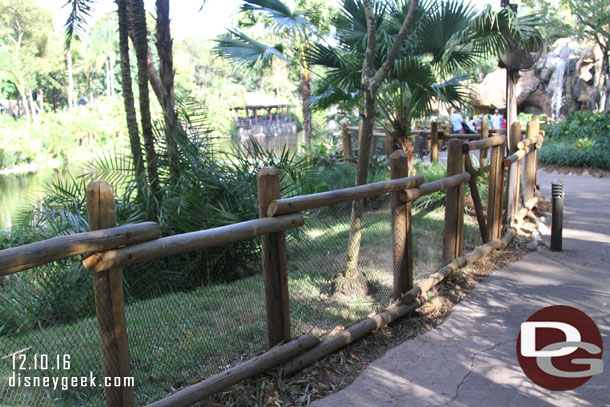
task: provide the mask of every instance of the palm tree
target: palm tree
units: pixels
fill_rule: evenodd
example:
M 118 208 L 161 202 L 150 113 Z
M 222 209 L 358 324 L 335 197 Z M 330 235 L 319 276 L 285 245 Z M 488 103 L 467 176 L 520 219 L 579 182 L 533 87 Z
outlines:
M 306 144 L 311 146 L 311 110 L 310 106 L 311 72 L 310 67 L 305 57 L 308 50 L 311 36 L 315 33 L 315 28 L 308 19 L 309 10 L 293 10 L 280 0 L 245 0 L 241 10 L 248 19 L 241 23 L 241 29 L 254 25 L 257 21 L 261 22 L 270 35 L 269 39 L 279 42 L 274 45 L 270 45 L 249 36 L 240 30 L 230 29 L 227 34 L 219 36 L 215 50 L 218 55 L 233 61 L 237 64 L 245 64 L 250 69 L 265 67 L 269 65 L 274 57 L 286 60 L 299 67 L 301 79 L 301 94 L 303 118 L 303 122 Z
M 400 30 L 413 11 L 415 0 L 396 0 L 372 4 L 367 0 L 344 0 L 342 9 L 335 21 L 336 32 L 332 44 L 320 41 L 312 45 L 307 56 L 310 64 L 327 67 L 326 78 L 317 95 L 312 100 L 317 108 L 324 108 L 340 102 L 359 106 L 364 118 L 360 140 L 357 185 L 367 183 L 369 151 L 376 111 L 374 107 L 378 101 L 381 110 L 392 125 L 395 142 L 409 134 L 411 123 L 414 119 L 430 113 L 435 100 L 455 105 L 464 103 L 467 94 L 461 83 L 466 73 L 473 69 L 482 59 L 491 55 L 499 56 L 514 42 L 525 43 L 536 34 L 535 20 L 529 17 L 517 17 L 509 8 L 494 13 L 489 6 L 479 15 L 472 5 L 456 0 L 430 0 L 422 2 L 414 17 L 413 24 L 397 53 L 395 60 L 388 58 L 399 39 Z M 362 280 L 362 275 L 357 270 L 362 217 L 361 203 L 356 201 L 353 205 L 346 269 L 342 276 Z M 372 80 L 371 71 L 378 72 L 390 60 L 386 82 L 379 85 L 379 96 L 364 85 Z

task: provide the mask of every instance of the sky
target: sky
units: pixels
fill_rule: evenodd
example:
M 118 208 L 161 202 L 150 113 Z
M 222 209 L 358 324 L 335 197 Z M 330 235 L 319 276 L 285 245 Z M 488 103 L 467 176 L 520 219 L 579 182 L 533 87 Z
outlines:
M 212 38 L 221 33 L 230 25 L 232 15 L 236 12 L 241 0 L 207 0 L 201 9 L 204 0 L 174 0 L 170 2 L 171 35 L 179 40 L 187 37 L 206 38 Z M 57 29 L 62 30 L 70 11 L 69 6 L 63 7 L 68 0 L 36 0 L 36 3 L 49 9 L 54 14 L 54 24 Z M 116 3 L 112 0 L 97 0 L 93 6 L 94 12 L 90 21 L 90 25 L 106 14 L 116 10 Z M 146 11 L 155 14 L 155 0 L 144 0 Z
M 229 27 L 233 16 L 242 0 L 207 0 L 200 11 L 204 0 L 171 0 L 170 5 L 171 30 L 173 38 L 182 39 L 189 37 L 200 38 L 212 38 L 225 31 L 225 28 Z M 54 23 L 56 28 L 63 31 L 63 26 L 70 12 L 69 7 L 63 7 L 68 0 L 36 0 L 36 3 L 49 9 L 54 14 Z M 90 21 L 90 25 L 106 14 L 116 10 L 116 6 L 113 0 L 97 0 L 94 6 L 94 13 Z M 491 4 L 499 8 L 500 0 L 488 0 L 478 1 L 474 0 L 474 4 L 481 8 L 487 4 Z M 146 10 L 154 14 L 155 6 L 155 0 L 144 0 Z

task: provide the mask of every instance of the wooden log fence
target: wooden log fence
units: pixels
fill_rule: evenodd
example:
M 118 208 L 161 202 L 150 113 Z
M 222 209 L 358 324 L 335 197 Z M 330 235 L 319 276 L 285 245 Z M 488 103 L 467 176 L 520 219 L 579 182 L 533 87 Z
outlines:
M 93 182 L 87 188 L 88 215 L 91 231 L 0 251 L 0 276 L 21 271 L 66 258 L 91 253 L 82 261 L 85 268 L 94 272 L 94 288 L 103 359 L 104 375 L 112 377 L 130 377 L 129 352 L 122 286 L 121 268 L 130 264 L 221 245 L 261 236 L 269 351 L 222 373 L 183 389 L 151 405 L 156 407 L 189 405 L 242 380 L 282 364 L 284 374 L 290 374 L 376 329 L 406 315 L 425 303 L 425 293 L 457 269 L 476 262 L 496 249 L 505 247 L 517 231 L 510 227 L 502 238 L 502 221 L 504 181 L 504 164 L 519 171 L 520 160 L 527 159 L 523 190 L 535 192 L 536 151 L 542 146 L 544 135 L 535 122 L 529 124 L 526 139 L 515 142 L 510 155 L 504 158 L 505 136 L 493 135 L 465 142 L 475 135 L 456 137 L 438 130 L 438 123 L 432 123 L 431 140 L 431 158 L 438 158 L 438 148 L 441 138 L 449 139 L 447 178 L 425 184 L 422 176 L 407 177 L 407 155 L 400 150 L 390 154 L 391 180 L 316 194 L 281 199 L 277 169 L 267 167 L 258 173 L 259 219 L 216 228 L 161 238 L 158 225 L 151 222 L 117 227 L 114 212 L 114 198 L 106 182 Z M 393 296 L 397 302 L 378 315 L 366 319 L 323 341 L 309 335 L 291 341 L 285 231 L 305 225 L 305 219 L 298 212 L 379 195 L 391 193 L 393 257 L 395 273 Z M 446 189 L 443 259 L 447 265 L 425 279 L 414 283 L 411 213 L 412 202 L 419 197 Z M 464 188 L 466 181 L 470 184 L 480 229 L 484 244 L 462 256 Z M 469 156 L 470 151 L 491 149 L 487 218 L 484 217 L 476 183 L 476 174 Z M 506 193 L 513 200 L 514 217 L 523 216 L 536 205 L 538 197 L 529 195 L 523 206 L 519 208 L 518 176 L 512 170 Z M 133 393 L 130 387 L 109 387 L 104 390 L 107 406 L 133 406 Z M 350 127 L 344 124 L 343 131 L 349 131 Z M 519 226 L 517 221 L 508 225 Z
M 54 238 L 0 251 L 0 276 L 27 270 L 56 261 L 88 253 L 103 251 L 121 246 L 126 246 L 155 239 L 160 236 L 159 225 L 153 222 L 145 222 L 112 228 L 81 233 Z
M 106 251 L 94 254 L 83 260 L 83 264 L 86 269 L 92 271 L 102 271 L 113 267 L 124 266 L 196 250 L 209 248 L 240 241 L 259 236 L 264 234 L 277 232 L 299 227 L 304 224 L 304 218 L 298 214 L 284 217 L 266 218 L 243 222 L 211 229 L 192 232 L 166 237 L 135 245 Z
M 421 185 L 424 181 L 424 177 L 420 175 L 411 177 L 377 182 L 348 188 L 294 197 L 278 199 L 273 201 L 268 205 L 267 216 L 275 216 L 298 212 L 306 210 L 329 206 L 341 203 L 408 189 Z
M 262 248 L 262 257 L 267 325 L 267 337 L 269 349 L 282 342 L 289 342 L 291 337 L 289 304 L 287 252 L 285 231 L 281 230 L 271 233 L 263 234 L 261 238 Z M 259 171 L 257 176 L 259 215 L 261 219 L 268 217 L 267 210 L 270 202 L 281 197 L 279 173 L 277 169 L 272 167 L 264 167 Z
M 417 284 L 400 298 L 400 303 L 392 305 L 382 312 L 353 325 L 323 341 L 318 345 L 285 363 L 282 369 L 284 375 L 291 375 L 323 357 L 340 349 L 373 331 L 381 328 L 396 320 L 400 319 L 421 306 L 426 302 L 424 294 L 454 271 L 469 264 L 474 264 L 495 249 L 506 247 L 517 231 L 513 229 L 508 231 L 502 239 L 480 246 L 465 256 L 455 259 L 451 263 Z M 419 291 L 419 295 L 413 294 Z
M 446 193 L 445 208 L 445 215 L 442 256 L 443 262 L 448 263 L 454 258 L 460 256 L 462 252 L 464 200 L 464 185 L 460 184 L 448 189 Z M 461 140 L 453 139 L 449 141 L 447 171 L 447 176 L 455 175 L 464 172 L 464 158 L 462 144 Z
M 120 377 L 124 378 L 131 377 L 127 330 L 123 293 L 123 285 L 122 270 L 119 266 L 94 274 L 94 283 L 95 305 L 101 344 L 104 376 L 113 378 Z M 108 183 L 101 181 L 93 181 L 86 188 L 87 211 L 89 226 L 92 231 L 103 229 L 116 228 L 115 204 L 114 197 Z M 124 380 L 120 380 L 122 386 L 104 386 L 104 392 L 107 406 L 133 407 L 134 403 L 133 387 L 125 386 Z
M 393 269 L 394 273 L 393 292 L 394 299 L 400 298 L 401 294 L 412 288 L 414 279 L 413 256 L 412 221 L 411 222 L 412 203 L 401 199 L 400 191 L 394 191 L 391 196 L 392 235 L 393 249 Z M 407 155 L 404 151 L 398 150 L 390 154 L 391 179 L 407 178 L 408 174 L 408 159 Z

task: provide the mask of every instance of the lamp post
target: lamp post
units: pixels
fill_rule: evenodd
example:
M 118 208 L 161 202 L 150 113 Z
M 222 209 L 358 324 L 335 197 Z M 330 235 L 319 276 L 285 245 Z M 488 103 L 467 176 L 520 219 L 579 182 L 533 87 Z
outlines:
M 507 124 L 506 128 L 507 134 L 507 142 L 510 147 L 511 142 L 514 138 L 518 139 L 512 144 L 516 144 L 521 139 L 521 134 L 512 134 L 511 127 L 513 122 L 517 120 L 518 115 L 517 108 L 517 84 L 519 76 L 519 70 L 506 64 L 501 59 L 499 66 L 505 68 L 507 72 L 506 93 L 506 120 Z M 501 0 L 501 7 L 504 8 L 508 7 L 515 13 L 517 12 L 518 6 L 517 4 L 512 4 L 507 0 Z

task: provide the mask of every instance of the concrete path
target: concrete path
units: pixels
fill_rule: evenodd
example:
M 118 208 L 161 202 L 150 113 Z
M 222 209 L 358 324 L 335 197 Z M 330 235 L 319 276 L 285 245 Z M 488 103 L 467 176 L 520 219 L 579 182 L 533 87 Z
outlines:
M 563 253 L 552 253 L 547 248 L 527 255 L 521 260 L 492 274 L 465 299 L 455 307 L 444 324 L 426 334 L 397 346 L 371 365 L 347 388 L 313 404 L 322 407 L 363 406 L 562 406 L 610 406 L 610 178 L 540 173 L 538 179 L 544 196 L 550 197 L 550 184 L 557 177 L 566 184 Z M 604 372 L 592 378 L 582 386 L 569 392 L 552 392 L 533 384 L 523 373 L 516 358 L 516 339 L 522 322 L 542 307 L 561 304 L 574 306 L 588 314 L 596 323 L 602 334 L 604 346 Z

